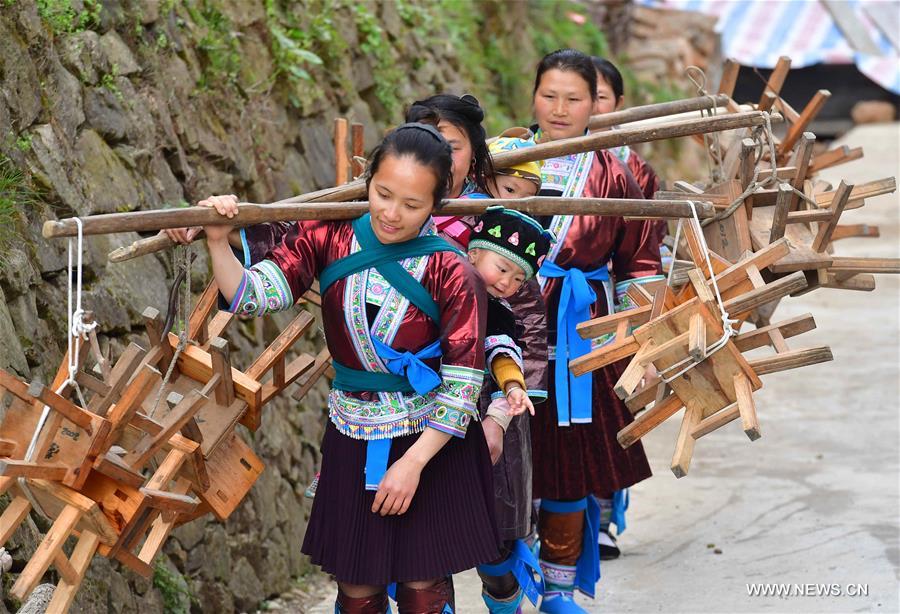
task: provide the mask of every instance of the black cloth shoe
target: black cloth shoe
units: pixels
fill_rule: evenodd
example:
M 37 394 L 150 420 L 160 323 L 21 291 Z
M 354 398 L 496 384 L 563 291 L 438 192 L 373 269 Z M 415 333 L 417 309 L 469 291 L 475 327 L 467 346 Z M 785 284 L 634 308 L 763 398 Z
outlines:
M 617 544 L 616 539 L 608 529 L 600 531 L 598 540 L 600 561 L 613 560 L 619 558 L 621 552 Z

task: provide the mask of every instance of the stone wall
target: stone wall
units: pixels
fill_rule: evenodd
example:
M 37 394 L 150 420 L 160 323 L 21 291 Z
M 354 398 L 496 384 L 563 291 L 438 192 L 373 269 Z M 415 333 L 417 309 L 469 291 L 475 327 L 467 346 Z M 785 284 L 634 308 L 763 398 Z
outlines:
M 529 119 L 532 70 L 540 54 L 572 45 L 591 53 L 605 53 L 604 37 L 589 20 L 568 18 L 585 7 L 575 2 L 484 0 L 378 0 L 0 0 L 0 366 L 25 378 L 49 381 L 61 360 L 66 323 L 66 242 L 42 240 L 39 229 L 45 219 L 186 205 L 214 193 L 233 193 L 250 202 L 268 202 L 334 184 L 332 125 L 336 115 L 364 123 L 367 146 L 376 144 L 385 128 L 401 120 L 404 104 L 437 92 L 475 93 L 488 110 L 487 126 L 492 133 Z M 286 395 L 267 406 L 260 430 L 247 436 L 268 467 L 244 503 L 225 524 L 201 519 L 176 530 L 150 582 L 115 564 L 96 556 L 73 612 L 252 611 L 268 598 L 296 591 L 312 571 L 299 549 L 310 505 L 302 494 L 316 471 L 324 420 L 324 381 L 299 404 Z M 163 310 L 172 273 L 171 254 L 150 256 L 120 264 L 108 265 L 107 253 L 138 238 L 131 234 L 89 238 L 85 252 L 85 308 L 94 311 L 101 328 L 101 347 L 114 359 L 131 340 L 147 345 L 139 315 L 147 305 Z M 292 316 L 284 315 L 236 324 L 230 335 L 235 363 L 246 365 Z M 12 539 L 13 573 L 2 575 L 0 614 L 20 607 L 5 593 L 48 525 L 35 514 Z M 201 246 L 193 268 L 192 287 L 198 291 L 208 280 L 208 262 Z M 315 331 L 299 344 L 307 352 L 322 344 Z M 655 101 L 632 90 L 634 103 Z
M 42 240 L 39 227 L 44 219 L 180 205 L 214 193 L 234 193 L 253 202 L 267 202 L 333 184 L 333 179 L 332 118 L 339 114 L 364 123 L 370 147 L 401 111 L 379 86 L 380 71 L 392 62 L 403 77 L 393 97 L 408 101 L 439 91 L 462 91 L 460 72 L 448 45 L 429 45 L 397 11 L 414 3 L 289 2 L 229 0 L 179 2 L 139 1 L 0 0 L 0 176 L 7 176 L 5 196 L 15 207 L 0 208 L 0 223 L 15 232 L 0 246 L 0 366 L 29 379 L 49 380 L 62 357 L 65 324 L 66 242 Z M 149 581 L 96 556 L 73 612 L 253 611 L 267 598 L 291 590 L 311 569 L 299 550 L 310 506 L 302 494 L 316 471 L 323 425 L 325 384 L 321 383 L 300 403 L 282 397 L 268 406 L 259 432 L 248 436 L 268 467 L 246 501 L 225 524 L 201 519 L 176 530 L 159 562 L 155 580 Z M 118 265 L 107 264 L 106 253 L 139 237 L 133 234 L 88 239 L 85 257 L 85 307 L 94 311 L 101 326 L 101 346 L 115 358 L 130 340 L 146 345 L 139 316 L 148 304 L 163 311 L 172 269 L 169 255 L 150 256 Z M 272 339 L 292 315 L 238 324 L 230 337 L 238 365 Z M 48 525 L 36 515 L 12 538 L 13 572 L 20 570 Z M 193 287 L 200 290 L 209 275 L 203 248 L 194 266 Z M 0 613 L 20 607 L 4 593 Z M 315 332 L 300 344 L 306 351 L 319 344 Z M 308 33 L 332 39 L 308 42 Z M 4 590 L 15 576 L 4 573 Z M 300 52 L 316 53 L 319 63 Z

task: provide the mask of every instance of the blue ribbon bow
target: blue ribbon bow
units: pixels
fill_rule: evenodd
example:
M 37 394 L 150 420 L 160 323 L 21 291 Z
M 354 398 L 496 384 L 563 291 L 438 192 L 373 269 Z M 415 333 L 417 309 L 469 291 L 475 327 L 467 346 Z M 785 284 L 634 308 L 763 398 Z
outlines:
M 439 375 L 421 360 L 442 356 L 439 339 L 414 354 L 408 351 L 399 352 L 373 336 L 372 340 L 377 353 L 385 362 L 389 372 L 406 378 L 417 394 L 424 395 L 440 385 L 442 381 Z M 365 481 L 365 490 L 376 490 L 387 469 L 391 443 L 391 439 L 368 440 L 366 450 Z
M 609 282 L 609 272 L 606 266 L 590 271 L 583 271 L 576 268 L 565 269 L 546 259 L 538 273 L 547 278 L 563 278 L 557 314 L 557 330 L 555 366 L 556 402 L 559 426 L 567 426 L 573 423 L 591 423 L 592 373 L 576 376 L 569 371 L 568 364 L 570 360 L 588 353 L 591 348 L 590 340 L 583 339 L 576 331 L 576 325 L 590 319 L 590 306 L 598 299 L 588 280 Z
M 385 362 L 388 370 L 392 373 L 406 377 L 418 395 L 423 395 L 429 392 L 441 384 L 441 378 L 434 370 L 424 363 L 423 359 L 437 358 L 442 356 L 439 339 L 414 354 L 408 351 L 400 352 L 394 349 L 373 336 L 372 340 L 377 353 Z

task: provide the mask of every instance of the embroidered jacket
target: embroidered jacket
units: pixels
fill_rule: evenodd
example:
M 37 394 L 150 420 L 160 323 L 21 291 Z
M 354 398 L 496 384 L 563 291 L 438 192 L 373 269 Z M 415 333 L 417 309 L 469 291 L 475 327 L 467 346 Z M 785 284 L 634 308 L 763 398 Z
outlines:
M 547 258 L 564 268 L 574 267 L 587 271 L 609 266 L 614 280 L 618 282 L 631 279 L 656 276 L 661 272 L 659 244 L 653 220 L 626 220 L 616 216 L 554 216 L 542 220 L 558 239 Z M 548 161 L 543 169 L 548 173 L 540 194 L 559 195 L 567 181 L 574 179 L 578 186 L 575 192 L 585 197 L 642 198 L 641 190 L 627 167 L 608 151 L 593 152 L 569 168 L 559 164 L 558 177 L 554 176 L 555 166 Z M 555 345 L 558 299 L 560 284 L 558 279 L 542 279 L 541 284 L 547 307 L 551 360 L 555 357 Z M 591 318 L 607 315 L 612 296 L 612 286 L 589 280 L 597 296 L 597 301 L 590 309 Z
M 322 296 L 322 309 L 327 346 L 334 359 L 351 368 L 387 372 L 384 362 L 375 352 L 372 335 L 400 352 L 417 352 L 439 337 L 443 357 L 424 361 L 441 375 L 442 385 L 425 395 L 385 392 L 350 393 L 332 389 L 329 398 L 329 416 L 339 431 L 351 437 L 368 440 L 388 438 L 420 432 L 427 426 L 462 438 L 472 417 L 477 419 L 476 405 L 483 380 L 486 295 L 482 281 L 465 259 L 450 251 L 403 260 L 402 265 L 431 293 L 441 312 L 439 326 L 412 304 L 373 270 L 362 271 L 334 283 Z M 245 269 L 244 278 L 229 310 L 255 316 L 290 308 L 326 266 L 360 249 L 349 222 L 310 222 L 293 224 L 283 236 L 283 241 L 268 252 L 265 259 Z M 258 252 L 259 241 L 245 242 L 245 252 Z M 281 230 L 266 226 L 266 236 L 277 238 Z M 433 224 L 429 222 L 423 232 L 434 234 Z

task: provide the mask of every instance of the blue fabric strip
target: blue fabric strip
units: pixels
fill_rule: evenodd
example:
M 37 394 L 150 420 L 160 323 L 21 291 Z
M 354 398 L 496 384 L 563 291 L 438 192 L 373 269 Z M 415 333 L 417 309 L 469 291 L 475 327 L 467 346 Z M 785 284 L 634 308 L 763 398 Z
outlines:
M 494 565 L 478 565 L 479 572 L 491 576 L 501 576 L 512 573 L 525 594 L 532 603 L 536 606 L 538 596 L 544 593 L 544 581 L 539 562 L 534 553 L 523 540 L 516 540 L 512 552 L 506 560 Z
M 605 284 L 609 282 L 609 272 L 606 266 L 587 272 L 576 268 L 565 269 L 548 260 L 541 266 L 540 275 L 547 278 L 561 278 L 562 282 L 557 313 L 557 353 L 554 367 L 558 424 L 565 427 L 573 423 L 590 423 L 592 418 L 592 373 L 576 376 L 569 371 L 568 362 L 591 351 L 591 340 L 584 339 L 576 332 L 576 325 L 590 319 L 590 306 L 598 299 L 588 280 L 600 281 Z
M 630 503 L 630 494 L 628 489 L 615 491 L 612 501 L 612 509 L 611 522 L 617 525 L 617 534 L 623 533 L 627 526 L 625 515 Z
M 377 490 L 380 482 L 387 470 L 391 443 L 392 439 L 380 439 L 367 441 L 366 452 L 365 477 L 365 490 Z
M 582 551 L 576 563 L 576 571 L 575 586 L 589 597 L 594 598 L 596 584 L 601 577 L 598 541 L 600 526 L 600 510 L 599 505 L 594 497 L 589 496 L 584 500 L 586 504 Z
M 250 268 L 251 264 L 251 254 L 246 234 L 246 228 L 241 228 L 239 232 L 243 253 L 243 265 L 245 269 Z

